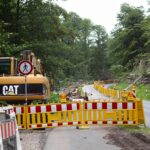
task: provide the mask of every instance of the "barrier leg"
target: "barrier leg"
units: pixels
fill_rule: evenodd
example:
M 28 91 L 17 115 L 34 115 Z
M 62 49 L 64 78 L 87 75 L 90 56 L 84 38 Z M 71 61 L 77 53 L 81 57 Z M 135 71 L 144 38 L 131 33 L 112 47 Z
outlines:
M 85 124 L 84 115 L 84 104 L 86 103 L 82 102 L 81 106 L 82 114 L 82 125 L 81 126 L 77 126 L 77 129 L 89 129 L 89 126 Z

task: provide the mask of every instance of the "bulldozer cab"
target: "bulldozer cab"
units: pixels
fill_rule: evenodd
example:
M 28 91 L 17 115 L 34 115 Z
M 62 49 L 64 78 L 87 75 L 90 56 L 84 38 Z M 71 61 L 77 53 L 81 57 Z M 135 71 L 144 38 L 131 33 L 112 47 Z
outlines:
M 13 76 L 17 74 L 17 66 L 18 62 L 16 58 L 12 57 L 0 57 L 0 76 L 4 76 L 5 75 L 9 76 L 9 75 Z

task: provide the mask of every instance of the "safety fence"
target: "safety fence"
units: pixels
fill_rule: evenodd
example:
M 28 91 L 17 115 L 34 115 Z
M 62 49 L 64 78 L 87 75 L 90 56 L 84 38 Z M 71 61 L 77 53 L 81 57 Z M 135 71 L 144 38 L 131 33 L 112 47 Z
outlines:
M 105 87 L 103 82 L 101 81 L 95 81 L 94 84 L 94 88 L 104 95 L 117 100 L 126 101 L 133 101 L 136 97 L 135 89 L 128 91 L 112 89 Z
M 141 118 L 139 118 L 139 113 L 143 112 L 142 105 L 141 107 L 140 102 L 136 101 L 130 102 L 120 102 L 100 101 L 95 102 L 90 101 L 86 102 L 76 102 L 61 104 L 44 104 L 38 105 L 18 106 L 14 107 L 14 109 L 16 113 L 17 122 L 19 130 L 20 129 L 28 129 L 41 128 L 45 128 L 49 127 L 50 128 L 64 126 L 74 126 L 95 125 L 137 125 L 141 123 L 145 123 L 144 122 L 141 115 Z
M 20 150 L 22 149 L 21 146 L 19 135 L 18 129 L 17 126 L 16 117 L 14 112 L 14 108 L 11 106 L 7 106 L 3 107 L 0 107 L 0 150 L 10 150 L 8 149 L 15 150 Z

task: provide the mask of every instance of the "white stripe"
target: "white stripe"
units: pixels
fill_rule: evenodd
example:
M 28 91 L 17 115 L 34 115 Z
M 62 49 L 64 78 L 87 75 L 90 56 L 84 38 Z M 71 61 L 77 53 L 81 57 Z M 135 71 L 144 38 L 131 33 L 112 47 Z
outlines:
M 41 106 L 41 112 L 46 112 L 46 106 Z
M 56 105 L 51 105 L 52 112 L 57 112 L 56 107 Z
M 15 121 L 13 121 L 13 125 L 12 129 L 13 131 L 13 135 L 16 135 L 16 126 Z
M 30 109 L 30 113 L 36 113 L 36 111 L 35 106 L 31 106 Z
M 67 111 L 67 105 L 65 104 L 61 104 L 62 110 L 63 111 Z
M 52 127 L 53 125 L 54 127 L 59 125 L 57 124 L 59 123 L 52 123 Z
M 102 109 L 102 103 L 97 103 L 97 109 Z
M 78 125 L 78 122 L 73 122 L 73 125 Z
M 92 109 L 92 103 L 87 103 L 87 109 Z
M 67 122 L 63 122 L 63 126 L 67 126 L 69 124 Z
M 133 109 L 133 103 L 132 102 L 128 102 L 127 109 Z
M 13 121 L 9 122 L 9 128 L 10 136 L 12 136 L 12 131 L 11 124 L 12 126 L 12 122 Z
M 117 109 L 122 109 L 122 103 L 117 103 Z
M 112 121 L 107 121 L 107 124 L 112 124 Z
M 31 125 L 32 128 L 37 128 L 37 125 Z
M 98 124 L 102 124 L 102 121 L 98 121 Z
M 92 125 L 92 121 L 88 121 L 88 124 Z
M 22 126 L 18 126 L 18 129 L 22 129 Z M 12 132 L 12 131 L 11 130 L 11 132 Z
M 112 109 L 112 103 L 107 103 L 107 109 Z
M 133 124 L 133 121 L 128 121 L 128 124 Z
M 118 121 L 117 124 L 123 124 L 123 121 Z
M 42 124 L 42 127 L 47 127 L 47 124 Z
M 16 114 L 21 114 L 21 107 L 16 107 Z
M 77 104 L 72 104 L 72 110 L 77 110 Z

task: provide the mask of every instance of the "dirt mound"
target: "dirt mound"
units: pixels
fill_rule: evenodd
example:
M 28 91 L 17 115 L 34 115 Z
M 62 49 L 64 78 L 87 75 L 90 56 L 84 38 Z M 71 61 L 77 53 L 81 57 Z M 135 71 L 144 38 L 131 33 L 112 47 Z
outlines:
M 118 128 L 113 128 L 109 129 L 109 134 L 103 138 L 105 138 L 105 139 L 109 140 L 108 144 L 116 145 L 120 147 L 121 147 L 122 150 L 150 150 L 150 135 L 145 135 L 141 133 L 135 133 L 127 132 L 126 130 Z

